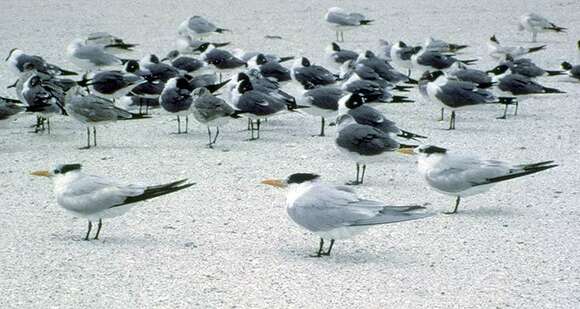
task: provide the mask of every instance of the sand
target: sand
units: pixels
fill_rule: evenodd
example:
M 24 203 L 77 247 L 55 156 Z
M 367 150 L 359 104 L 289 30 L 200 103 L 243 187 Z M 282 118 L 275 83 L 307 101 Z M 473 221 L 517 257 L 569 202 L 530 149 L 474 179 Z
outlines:
M 194 124 L 189 135 L 172 135 L 176 125 L 172 117 L 156 114 L 153 119 L 115 124 L 99 129 L 99 146 L 86 152 L 76 149 L 85 144 L 85 130 L 71 118 L 54 118 L 52 135 L 28 133 L 35 117 L 29 115 L 3 124 L 0 135 L 0 308 L 60 308 L 279 307 L 308 308 L 336 307 L 383 308 L 580 308 L 579 155 L 578 84 L 557 76 L 540 82 L 565 90 L 568 94 L 524 101 L 518 116 L 499 121 L 500 107 L 458 113 L 457 131 L 446 131 L 447 122 L 437 122 L 438 108 L 412 92 L 418 103 L 383 108 L 384 112 L 406 130 L 429 136 L 428 142 L 466 153 L 480 153 L 482 157 L 522 162 L 556 160 L 560 167 L 527 178 L 503 183 L 484 195 L 464 199 L 460 212 L 454 216 L 439 215 L 425 220 L 377 227 L 354 239 L 337 242 L 332 257 L 317 259 L 307 258 L 317 247 L 319 239 L 292 223 L 286 215 L 284 192 L 258 184 L 263 179 L 304 171 L 320 173 L 327 182 L 342 183 L 354 177 L 354 164 L 342 157 L 333 145 L 334 128 L 328 128 L 328 138 L 310 137 L 319 131 L 319 119 L 297 114 L 274 117 L 265 125 L 260 141 L 248 142 L 243 120 L 224 127 L 216 149 L 206 149 L 206 128 Z M 335 36 L 322 20 L 326 8 L 337 5 L 362 12 L 377 20 L 371 28 L 346 33 L 344 47 L 354 49 L 375 48 L 379 38 L 419 43 L 429 35 L 472 46 L 462 58 L 480 58 L 477 68 L 489 69 L 494 63 L 487 55 L 486 41 L 494 32 L 506 44 L 529 44 L 530 35 L 517 32 L 516 17 L 530 11 L 541 13 L 570 29 L 566 35 L 539 35 L 539 44 L 548 44 L 548 49 L 532 57 L 539 65 L 555 70 L 563 60 L 577 62 L 576 40 L 580 38 L 579 1 L 318 1 L 238 1 L 24 1 L 4 0 L 0 16 L 0 51 L 7 53 L 14 46 L 70 69 L 76 68 L 63 57 L 66 44 L 74 38 L 93 31 L 108 31 L 141 45 L 134 58 L 149 52 L 163 55 L 173 47 L 177 25 L 189 15 L 200 14 L 235 32 L 211 40 L 232 42 L 233 47 L 295 55 L 301 54 L 321 63 L 324 48 Z M 87 221 L 71 217 L 57 205 L 50 180 L 31 177 L 28 172 L 60 163 L 82 163 L 86 171 L 132 183 L 156 184 L 186 177 L 197 184 L 188 190 L 137 205 L 128 215 L 105 221 L 100 241 L 82 242 Z M 453 200 L 430 190 L 417 173 L 414 158 L 392 156 L 390 161 L 369 166 L 367 184 L 357 189 L 361 195 L 394 204 L 422 204 L 439 213 L 452 207 Z M 16 79 L 4 66 L 0 66 L 0 85 L 9 85 Z M 14 92 L 1 86 L 0 95 L 15 97 Z M 264 35 L 279 35 L 283 40 L 265 40 Z

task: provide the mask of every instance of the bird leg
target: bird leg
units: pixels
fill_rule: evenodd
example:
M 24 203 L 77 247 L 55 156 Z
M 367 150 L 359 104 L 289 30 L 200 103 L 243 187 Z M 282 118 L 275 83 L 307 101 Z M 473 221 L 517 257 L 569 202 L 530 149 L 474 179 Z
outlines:
M 46 118 L 47 126 L 48 134 L 50 135 L 51 132 L 50 127 L 50 119 L 48 118 Z
M 441 108 L 441 116 L 439 120 L 439 121 L 443 121 L 444 119 L 444 108 Z
M 82 150 L 86 149 L 89 149 L 91 147 L 90 142 L 90 128 L 91 127 L 87 126 L 87 146 L 78 148 Z
M 325 118 L 323 117 L 321 117 L 321 131 L 320 136 L 322 136 L 320 137 L 325 136 L 325 131 L 324 133 L 325 125 Z
M 92 223 L 89 219 L 88 224 L 88 229 L 86 235 L 84 239 L 86 241 L 90 240 L 89 239 L 90 232 L 92 228 Z
M 186 122 L 185 129 L 185 133 L 188 133 L 188 124 L 189 120 L 188 122 L 188 117 L 186 114 Z
M 211 131 L 209 126 L 207 126 L 207 129 L 209 141 L 208 146 L 209 148 L 213 148 L 213 145 L 212 147 L 213 143 L 212 140 Z
M 215 144 L 219 135 L 220 132 L 219 127 L 220 126 L 216 126 L 216 133 L 212 142 L 212 144 Z
M 101 230 L 102 224 L 102 219 L 99 219 L 98 226 L 96 234 L 94 238 L 94 240 L 98 240 L 99 235 Z
M 177 116 L 178 126 L 178 130 L 177 134 L 181 134 L 180 122 L 180 118 L 181 117 Z
M 366 164 L 363 164 L 362 171 L 361 179 L 360 180 L 360 184 L 363 184 L 364 180 L 364 178 L 366 170 Z
M 532 32 L 532 42 L 535 43 L 536 43 L 537 34 L 536 32 Z
M 96 127 L 97 126 L 93 126 L 93 139 L 94 145 L 96 148 L 97 144 L 96 128 Z
M 340 42 L 339 31 L 337 30 L 335 31 L 336 37 L 336 41 L 339 42 Z
M 341 37 L 341 42 L 344 42 L 344 32 L 342 31 L 340 31 Z
M 321 254 L 322 255 L 326 256 L 330 256 L 331 251 L 334 243 L 336 241 L 333 239 L 331 239 L 330 245 L 328 249 L 329 250 Z
M 460 196 L 458 196 L 456 200 L 456 203 L 452 211 L 448 212 L 444 212 L 444 214 L 455 214 L 457 212 L 460 201 Z
M 519 103 L 520 102 L 516 99 L 515 103 L 515 107 L 514 114 L 512 115 L 516 116 L 518 111 Z
M 261 138 L 260 137 L 260 131 L 261 119 L 257 119 L 257 139 Z
M 455 116 L 455 111 L 452 111 L 450 119 L 450 125 L 448 130 L 454 130 L 455 128 L 455 120 L 456 114 Z
M 356 163 L 356 180 L 354 181 L 350 181 L 345 184 L 348 185 L 358 185 L 362 183 L 360 182 L 359 181 L 359 177 L 360 167 L 359 163 Z
M 323 254 L 323 248 L 324 242 L 323 238 L 320 238 L 320 242 L 318 251 L 315 253 L 316 254 L 310 255 L 310 257 L 315 257 L 320 258 Z

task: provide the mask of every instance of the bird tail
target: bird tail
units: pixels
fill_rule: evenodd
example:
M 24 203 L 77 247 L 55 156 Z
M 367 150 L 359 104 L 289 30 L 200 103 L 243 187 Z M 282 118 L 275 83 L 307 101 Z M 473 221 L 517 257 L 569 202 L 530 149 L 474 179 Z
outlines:
M 128 197 L 123 203 L 114 206 L 110 208 L 112 208 L 126 205 L 154 198 L 171 193 L 188 188 L 196 183 L 189 183 L 183 184 L 189 179 L 184 179 L 163 185 L 153 186 L 147 187 L 141 195 Z
M 426 138 L 428 137 L 424 136 L 407 131 L 403 130 L 399 130 L 402 132 L 396 136 L 407 139 L 416 140 L 416 142 L 418 138 Z
M 209 93 L 214 93 L 216 91 L 220 89 L 224 86 L 229 82 L 232 80 L 230 79 L 228 79 L 220 83 L 212 85 L 210 85 L 204 86 L 211 92 Z
M 565 92 L 555 88 L 545 87 L 541 88 L 543 89 L 544 93 L 567 93 Z
M 574 67 L 568 62 L 565 61 L 561 63 L 561 65 L 562 69 L 566 70 L 570 70 Z
M 401 96 L 392 96 L 391 101 L 388 103 L 413 103 L 414 101 L 408 98 L 409 97 Z
M 558 166 L 557 164 L 551 164 L 555 161 L 545 161 L 537 163 L 529 164 L 525 164 L 516 166 L 516 170 L 511 173 L 507 175 L 486 179 L 488 180 L 484 183 L 479 185 L 494 183 L 503 181 L 528 175 L 536 173 L 545 170 Z
M 478 61 L 478 59 L 469 59 L 467 60 L 457 60 L 461 63 L 465 65 L 470 65 Z
M 495 85 L 497 83 L 493 82 L 485 82 L 483 83 L 479 83 L 477 86 L 477 88 L 483 89 L 487 89 Z
M 69 76 L 78 75 L 78 73 L 73 71 L 63 70 L 65 69 L 60 69 L 60 72 L 62 76 Z
M 134 47 L 136 47 L 138 44 L 119 43 L 118 43 L 114 44 L 105 45 L 105 48 L 116 48 L 129 51 L 132 51 Z
M 361 20 L 360 23 L 360 25 L 369 25 L 375 20 Z
M 549 77 L 550 76 L 565 75 L 565 72 L 564 71 L 556 70 L 545 70 Z
M 418 81 L 414 79 L 410 78 L 409 77 L 407 81 L 405 81 L 406 84 L 417 85 L 418 83 Z
M 551 27 L 545 27 L 544 29 L 553 31 L 558 32 L 560 32 L 565 33 L 567 29 L 568 28 L 556 26 L 555 24 L 551 23 L 550 22 Z
M 401 92 L 409 92 L 409 88 L 410 89 L 414 88 L 414 86 L 408 86 L 400 85 L 396 85 L 398 86 L 394 86 L 393 89 Z
M 470 46 L 466 45 L 461 45 L 453 44 L 449 44 L 449 49 L 451 52 L 455 52 L 466 48 Z
M 285 57 L 280 57 L 280 60 L 278 62 L 280 63 L 285 62 L 291 60 L 292 60 L 296 57 L 292 56 L 289 56 Z
M 421 212 L 426 209 L 425 207 L 416 205 L 410 205 L 408 206 L 385 206 L 380 210 L 376 216 L 368 219 L 359 220 L 350 225 L 355 226 L 367 226 L 391 223 L 407 221 L 425 218 L 435 215 L 432 213 Z
M 22 103 L 21 101 L 14 99 L 3 97 L 0 96 L 0 100 L 5 101 L 9 103 Z
M 221 34 L 223 34 L 225 32 L 233 32 L 229 29 L 222 28 L 218 28 L 214 31 Z
M 528 49 L 528 53 L 531 53 L 536 52 L 542 50 L 546 48 L 546 45 L 541 45 L 543 46 L 533 47 Z

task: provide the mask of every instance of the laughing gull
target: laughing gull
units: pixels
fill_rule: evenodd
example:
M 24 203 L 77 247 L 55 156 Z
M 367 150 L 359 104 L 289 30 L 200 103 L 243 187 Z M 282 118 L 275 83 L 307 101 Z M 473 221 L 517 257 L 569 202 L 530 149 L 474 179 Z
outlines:
M 203 17 L 197 15 L 188 18 L 179 25 L 178 30 L 178 35 L 188 35 L 192 38 L 197 38 L 202 39 L 214 33 L 218 33 L 222 34 L 225 32 L 230 30 L 223 28 L 218 27 L 213 24 Z
M 166 57 L 160 60 L 162 62 L 168 60 L 170 61 L 171 66 L 179 70 L 183 73 L 188 73 L 190 74 L 196 72 L 196 73 L 201 72 L 207 67 L 206 63 L 200 60 L 195 58 L 182 55 L 180 53 L 178 50 L 173 50 L 168 53 Z
M 50 76 L 54 76 L 61 75 L 65 76 L 70 75 L 77 75 L 77 73 L 75 72 L 65 70 L 53 64 L 48 63 L 41 56 L 31 55 L 25 54 L 22 50 L 15 48 L 10 51 L 5 61 L 10 71 L 14 73 L 15 75 L 20 76 L 26 71 L 31 70 L 35 70 L 36 72 Z
M 24 105 L 21 101 L 13 99 L 2 97 L 0 97 L 0 120 L 7 120 L 13 116 L 25 111 L 26 109 L 26 105 Z
M 256 67 L 264 78 L 272 78 L 279 82 L 283 82 L 290 81 L 291 77 L 290 70 L 282 65 L 277 61 L 269 61 L 264 54 L 259 54 L 251 59 L 248 64 L 249 68 Z
M 123 60 L 112 54 L 106 52 L 103 46 L 98 45 L 86 44 L 84 40 L 80 39 L 75 39 L 67 46 L 67 55 L 72 62 L 80 68 L 86 71 L 90 71 L 106 67 L 115 66 L 119 66 L 123 64 Z
M 545 49 L 546 45 L 528 48 L 520 46 L 515 47 L 513 46 L 501 46 L 495 35 L 493 35 L 488 42 L 488 47 L 489 55 L 493 58 L 500 61 L 504 60 L 508 57 L 515 59 L 528 54 L 543 50 Z
M 510 74 L 508 65 L 500 65 L 488 72 L 494 74 L 493 79 L 497 84 L 497 90 L 501 95 L 512 96 L 516 96 L 520 102 L 532 96 L 550 94 L 561 94 L 565 92 L 555 88 L 546 87 L 534 81 L 528 77 L 518 74 Z M 516 110 L 514 114 L 517 114 L 517 107 Z
M 360 79 L 358 75 L 354 75 L 340 87 L 345 91 L 352 93 L 356 93 L 364 97 L 367 103 L 412 103 L 413 101 L 404 96 L 391 95 L 390 91 L 394 85 L 389 84 L 386 86 L 382 86 L 378 83 L 373 81 Z
M 357 123 L 353 117 L 347 114 L 338 115 L 337 122 L 337 133 L 335 143 L 339 151 L 347 156 L 348 158 L 356 163 L 356 180 L 347 182 L 347 185 L 356 185 L 363 184 L 366 170 L 366 165 L 371 163 L 385 161 L 387 153 L 394 152 L 406 153 L 412 150 L 415 146 L 401 144 L 392 138 L 391 135 L 371 126 Z M 346 95 L 346 100 L 349 100 L 348 96 L 358 96 L 355 94 Z M 360 174 L 360 168 L 362 164 L 362 174 Z
M 502 64 L 507 65 L 512 73 L 523 75 L 530 78 L 534 78 L 544 76 L 553 76 L 562 75 L 566 74 L 562 71 L 554 70 L 545 70 L 539 67 L 528 58 L 511 59 L 508 57 Z
M 88 219 L 88 229 L 84 240 L 89 240 L 93 222 L 98 222 L 97 231 L 93 239 L 98 240 L 102 226 L 102 219 L 120 216 L 127 212 L 135 203 L 148 200 L 188 188 L 195 183 L 187 183 L 187 179 L 180 180 L 166 184 L 153 186 L 133 185 L 122 185 L 107 178 L 82 173 L 80 164 L 61 164 L 51 170 L 35 171 L 32 175 L 52 178 L 57 203 L 68 212 L 77 217 Z
M 390 54 L 393 64 L 398 67 L 399 70 L 408 70 L 408 76 L 410 76 L 412 66 L 411 57 L 415 54 L 421 51 L 422 48 L 419 46 L 409 46 L 401 41 L 391 46 Z
M 233 118 L 240 118 L 236 114 L 234 109 L 222 99 L 212 95 L 208 89 L 204 87 L 193 89 L 192 96 L 194 101 L 192 109 L 192 113 L 194 117 L 198 122 L 207 126 L 208 136 L 209 140 L 208 147 L 213 149 L 213 146 L 216 142 L 220 132 L 219 128 Z M 214 138 L 212 140 L 212 135 L 210 127 L 216 127 L 216 133 Z
M 471 82 L 476 84 L 478 88 L 484 89 L 489 88 L 493 86 L 492 78 L 484 71 L 476 69 L 468 68 L 462 65 L 459 65 L 446 72 L 449 78 L 453 78 L 457 79 L 461 81 Z
M 518 164 L 516 165 L 501 161 L 491 160 L 483 160 L 471 155 L 462 155 L 453 153 L 444 148 L 430 145 L 424 145 L 417 148 L 416 151 L 419 155 L 418 164 L 418 170 L 429 186 L 436 191 L 444 194 L 456 197 L 456 202 L 452 211 L 444 212 L 446 214 L 453 214 L 457 212 L 461 197 L 465 197 L 474 195 L 488 191 L 494 185 L 500 182 L 532 174 L 555 167 L 554 161 L 547 161 L 530 164 Z
M 44 129 L 44 122 L 46 121 L 48 132 L 50 135 L 50 118 L 55 115 L 66 115 L 64 108 L 64 93 L 62 90 L 47 82 L 43 82 L 40 76 L 36 74 L 31 74 L 23 81 L 21 91 L 18 86 L 17 88 L 20 92 L 20 96 L 27 105 L 34 110 L 37 116 L 37 122 L 35 132 L 36 133 Z
M 378 57 L 372 52 L 367 50 L 359 56 L 356 62 L 355 71 L 364 79 L 371 79 L 368 77 L 363 76 L 361 71 L 364 67 L 372 69 L 379 77 L 393 84 L 397 84 L 402 82 L 411 84 L 415 84 L 418 82 L 411 79 L 398 71 L 394 68 L 385 60 Z
M 94 93 L 109 99 L 117 99 L 128 94 L 139 84 L 146 82 L 143 78 L 134 74 L 116 70 L 111 71 L 99 71 L 93 74 L 83 76 L 83 80 L 77 83 L 80 87 L 88 87 Z
M 536 42 L 536 38 L 538 33 L 544 32 L 548 32 L 565 33 L 567 28 L 557 26 L 544 17 L 534 13 L 529 13 L 521 16 L 519 21 L 518 30 L 522 31 L 524 30 L 532 33 L 532 42 Z
M 470 46 L 464 45 L 449 43 L 442 40 L 436 39 L 429 37 L 429 38 L 425 40 L 424 45 L 425 50 L 429 51 L 433 51 L 446 54 L 446 53 L 450 53 L 454 54 L 461 50 L 466 48 Z
M 111 100 L 94 95 L 84 93 L 80 87 L 76 86 L 67 92 L 65 99 L 65 108 L 68 114 L 76 120 L 86 126 L 87 132 L 87 146 L 79 149 L 87 149 L 91 148 L 90 137 L 90 127 L 93 126 L 93 146 L 97 147 L 96 126 L 103 125 L 121 120 L 141 119 L 149 117 L 131 113 L 115 106 Z
M 239 113 L 242 113 L 250 119 L 250 124 L 251 138 L 248 140 L 255 140 L 260 138 L 260 130 L 261 120 L 270 116 L 289 110 L 286 103 L 279 99 L 260 91 L 254 89 L 250 80 L 249 76 L 243 73 L 239 73 L 237 85 L 232 92 L 232 104 Z M 254 131 L 257 131 L 257 137 L 254 136 Z
M 193 98 L 191 92 L 194 90 L 186 79 L 182 77 L 173 77 L 167 83 L 159 98 L 160 106 L 167 112 L 177 116 L 178 128 L 177 134 L 187 133 L 188 131 L 189 113 L 190 115 L 193 102 Z M 181 124 L 180 116 L 184 116 L 186 121 L 184 133 L 181 130 L 180 122 Z
M 105 32 L 95 32 L 88 35 L 85 40 L 85 44 L 90 45 L 95 45 L 103 47 L 104 51 L 108 53 L 115 54 L 120 54 L 134 51 L 133 48 L 137 46 L 137 44 L 127 43 L 122 39 L 109 33 Z
M 428 137 L 403 130 L 397 127 L 395 123 L 384 116 L 381 112 L 365 103 L 364 97 L 358 96 L 351 96 L 347 99 L 339 101 L 339 115 L 347 114 L 353 117 L 357 123 L 370 126 L 380 130 L 388 134 L 392 134 L 400 138 L 416 140 Z
M 403 206 L 390 206 L 383 202 L 365 199 L 358 196 L 351 188 L 320 183 L 320 176 L 312 173 L 295 173 L 284 179 L 266 179 L 261 183 L 280 188 L 287 188 L 287 212 L 290 218 L 301 227 L 320 236 L 319 248 L 312 257 L 330 256 L 334 244 L 336 239 L 348 239 L 367 230 L 371 226 L 414 220 L 428 217 L 432 215 L 424 212 L 425 207 L 413 205 Z M 324 239 L 330 240 L 328 250 L 324 251 Z
M 330 7 L 325 16 L 325 20 L 329 25 L 336 33 L 336 40 L 339 42 L 344 42 L 344 31 L 353 29 L 357 27 L 362 26 L 369 25 L 373 20 L 368 19 L 363 15 L 359 13 L 349 12 L 341 8 L 335 7 Z
M 574 66 L 567 62 L 562 62 L 561 66 L 564 71 L 565 69 L 565 73 L 569 76 L 577 80 L 580 80 L 580 65 L 574 65 Z
M 343 49 L 336 43 L 332 42 L 325 50 L 328 63 L 337 68 L 338 68 L 344 63 L 349 60 L 353 62 L 358 59 L 359 55 L 358 53 L 351 50 Z
M 334 84 L 337 80 L 336 76 L 328 70 L 323 67 L 318 65 L 313 65 L 307 58 L 303 57 L 295 60 L 293 65 L 291 69 L 291 75 L 294 80 L 298 82 L 306 89 L 312 89 L 321 86 L 329 85 Z
M 207 43 L 212 45 L 216 47 L 222 47 L 226 46 L 230 44 L 230 42 L 225 42 L 221 43 L 215 42 L 209 42 L 198 40 L 192 38 L 188 35 L 179 35 L 176 43 L 176 47 L 179 52 L 185 54 L 197 54 L 202 53 L 198 50 L 203 44 Z
M 281 57 L 277 55 L 263 52 L 255 51 L 245 51 L 239 48 L 237 48 L 232 51 L 233 55 L 239 59 L 243 60 L 244 62 L 248 62 L 252 59 L 256 57 L 260 54 L 261 54 L 265 57 L 267 62 L 280 62 L 278 63 L 285 62 L 291 60 L 292 60 L 296 57 L 292 56 Z
M 422 80 L 428 80 L 426 91 L 429 98 L 432 102 L 439 103 L 443 108 L 447 108 L 452 110 L 450 121 L 449 130 L 454 130 L 455 126 L 456 110 L 461 109 L 465 109 L 471 107 L 478 107 L 484 104 L 505 104 L 507 109 L 507 105 L 515 102 L 514 98 L 496 98 L 491 92 L 477 88 L 476 84 L 469 82 L 448 79 L 441 71 L 436 71 L 432 73 L 427 72 L 423 75 Z M 504 110 L 504 118 L 506 112 Z
M 166 63 L 162 63 L 158 57 L 154 54 L 150 54 L 143 57 L 139 62 L 139 66 L 143 69 L 144 73 L 140 75 L 145 77 L 149 80 L 159 80 L 165 83 L 170 79 L 176 77 L 181 76 L 181 72 L 176 68 Z
M 444 71 L 451 68 L 454 64 L 458 63 L 462 64 L 467 65 L 471 64 L 477 61 L 477 59 L 461 60 L 455 58 L 451 56 L 442 54 L 442 53 L 435 51 L 423 50 L 411 56 L 412 68 L 417 71 L 421 74 L 428 71 L 430 72 L 437 71 Z
M 242 67 L 247 66 L 246 62 L 236 57 L 231 53 L 229 51 L 217 48 L 211 44 L 207 43 L 204 43 L 197 49 L 202 52 L 200 58 L 204 61 L 213 66 L 220 71 L 220 80 L 222 79 L 221 76 L 222 72 L 226 72 L 237 69 Z
M 325 118 L 336 119 L 338 108 L 338 102 L 344 94 L 344 91 L 338 88 L 331 86 L 325 86 L 306 91 L 301 95 L 297 97 L 297 104 L 307 106 L 309 107 L 303 110 L 308 114 L 321 117 L 321 128 L 319 136 L 325 136 Z

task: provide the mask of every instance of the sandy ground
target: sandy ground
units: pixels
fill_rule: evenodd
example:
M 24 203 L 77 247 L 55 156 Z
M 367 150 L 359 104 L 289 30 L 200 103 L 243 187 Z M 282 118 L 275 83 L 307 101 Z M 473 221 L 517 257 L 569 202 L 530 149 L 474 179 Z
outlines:
M 259 184 L 260 179 L 305 171 L 320 173 L 329 182 L 342 183 L 354 177 L 354 165 L 339 155 L 333 144 L 334 127 L 328 130 L 329 138 L 309 137 L 319 131 L 319 120 L 308 116 L 288 115 L 269 120 L 259 141 L 247 143 L 243 120 L 226 126 L 216 150 L 206 149 L 206 128 L 194 125 L 189 135 L 171 135 L 176 125 L 171 117 L 161 116 L 148 120 L 114 124 L 99 131 L 100 147 L 86 151 L 77 150 L 85 141 L 85 130 L 71 119 L 54 118 L 52 136 L 27 133 L 35 118 L 26 116 L 4 125 L 0 132 L 0 308 L 66 307 L 71 308 L 259 307 L 490 308 L 580 308 L 579 156 L 579 84 L 556 78 L 541 81 L 564 90 L 569 94 L 525 101 L 518 117 L 496 121 L 500 108 L 459 113 L 456 132 L 443 131 L 447 124 L 436 121 L 438 107 L 420 100 L 415 104 L 382 109 L 403 128 L 431 137 L 428 142 L 459 151 L 481 152 L 484 157 L 524 162 L 556 160 L 561 166 L 550 171 L 499 185 L 487 194 L 465 199 L 459 214 L 375 228 L 352 240 L 338 242 L 331 258 L 313 259 L 307 257 L 316 247 L 319 239 L 295 226 L 286 215 L 283 192 Z M 374 27 L 345 34 L 347 48 L 375 48 L 379 38 L 419 42 L 429 35 L 473 46 L 465 57 L 481 57 L 479 67 L 487 69 L 492 65 L 485 44 L 491 34 L 510 44 L 524 44 L 530 36 L 516 31 L 515 18 L 528 11 L 540 12 L 570 29 L 567 35 L 539 35 L 540 43 L 548 44 L 548 50 L 533 57 L 540 65 L 556 70 L 562 60 L 576 61 L 575 41 L 580 38 L 579 1 L 562 1 L 352 1 L 285 1 L 275 6 L 271 1 L 102 1 L 26 1 L 4 0 L 0 16 L 0 51 L 7 53 L 14 46 L 70 68 L 75 67 L 62 58 L 66 44 L 75 37 L 93 31 L 108 31 L 142 45 L 135 58 L 149 52 L 163 54 L 172 47 L 177 25 L 189 15 L 202 14 L 235 32 L 213 40 L 227 40 L 246 50 L 266 49 L 283 55 L 302 53 L 317 62 L 323 59 L 323 49 L 335 36 L 321 21 L 327 7 L 336 5 L 358 9 L 377 20 Z M 87 221 L 70 217 L 56 203 L 49 180 L 30 177 L 28 172 L 58 163 L 83 163 L 86 171 L 130 182 L 155 184 L 189 176 L 197 184 L 189 190 L 139 205 L 126 216 L 105 221 L 101 241 L 81 242 Z M 369 166 L 367 184 L 358 189 L 362 195 L 394 204 L 419 203 L 439 212 L 452 206 L 452 199 L 429 190 L 416 171 L 414 159 L 394 157 L 386 163 Z M 15 76 L 0 66 L 0 86 L 12 83 Z M 265 40 L 264 35 L 280 35 L 284 40 Z M 1 87 L 0 94 L 14 96 L 12 92 Z

